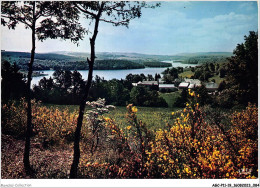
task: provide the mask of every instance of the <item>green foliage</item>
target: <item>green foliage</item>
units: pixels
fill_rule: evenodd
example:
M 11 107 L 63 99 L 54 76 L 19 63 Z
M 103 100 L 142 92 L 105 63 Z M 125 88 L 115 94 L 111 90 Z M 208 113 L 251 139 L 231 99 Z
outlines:
M 193 78 L 198 79 L 202 81 L 208 81 L 213 75 L 209 70 L 208 64 L 206 64 L 200 67 L 195 69 L 195 72 Z
M 25 96 L 25 89 L 26 85 L 25 80 L 23 74 L 20 73 L 19 70 L 18 66 L 16 64 L 10 65 L 10 63 L 6 61 L 3 61 L 1 67 L 1 95 L 2 103 L 9 101 L 7 100 L 18 99 Z
M 75 43 L 82 39 L 86 31 L 81 26 L 78 21 L 79 19 L 76 9 L 71 6 L 67 3 L 59 2 L 49 2 L 45 1 L 31 2 L 27 1 L 22 4 L 18 2 L 12 2 L 2 1 L 1 4 L 1 13 L 2 17 L 1 20 L 1 24 L 8 27 L 10 29 L 15 29 L 18 23 L 24 24 L 25 28 L 33 30 L 37 36 L 39 40 L 43 41 L 49 38 L 55 39 L 59 38 L 64 39 L 69 39 Z M 40 24 L 35 24 L 36 20 L 40 20 Z M 52 19 L 54 17 L 57 19 Z
M 215 55 L 209 56 L 211 55 L 199 56 L 191 57 L 184 61 L 184 63 L 189 64 L 200 64 L 211 63 L 209 64 L 214 63 L 212 64 L 219 63 L 228 62 L 227 57 L 230 57 L 231 55 L 232 54 L 229 54 L 225 55 Z
M 225 90 L 221 94 L 218 101 L 227 101 L 230 106 L 241 104 L 246 106 L 248 102 L 257 103 L 258 101 L 258 46 L 257 48 L 258 33 L 251 31 L 248 36 L 245 36 L 245 42 L 241 44 L 238 44 L 234 52 L 235 56 L 229 59 L 230 62 L 226 65 L 228 70 L 226 80 L 227 85 Z
M 162 62 L 153 61 L 149 61 L 141 63 L 147 67 L 170 67 L 173 65 L 170 63 Z
M 133 87 L 130 93 L 130 102 L 136 105 L 141 106 L 161 107 L 167 107 L 168 105 L 165 100 L 161 97 L 159 95 L 157 91 L 150 91 L 146 88 L 141 86 L 136 86 L 138 87 Z
M 202 86 L 197 88 L 196 87 L 196 92 L 200 97 L 198 99 L 198 103 L 202 106 L 204 106 L 206 104 L 212 104 L 213 101 L 211 96 L 209 95 L 207 90 L 205 86 L 205 85 L 202 84 Z
M 173 68 L 168 68 L 164 71 L 162 72 L 163 76 L 163 81 L 164 79 L 165 83 L 169 84 L 174 82 L 175 79 L 179 77 L 178 74 L 183 72 L 183 69 L 172 67 Z
M 140 74 L 131 74 L 131 73 L 127 75 L 126 78 L 127 81 L 133 83 L 139 83 L 137 82 L 142 81 L 146 80 L 146 76 L 143 74 L 138 75 Z
M 144 68 L 143 64 L 142 66 L 141 64 L 126 60 L 96 60 L 94 65 L 94 69 L 99 70 L 109 70 L 126 69 L 133 69 Z
M 129 103 L 130 100 L 136 104 L 143 106 L 164 107 L 168 106 L 164 99 L 159 96 L 158 92 L 153 90 L 153 88 L 149 89 L 144 87 L 133 87 L 131 80 L 137 80 L 135 81 L 152 78 L 150 79 L 154 80 L 151 74 L 146 77 L 145 75 L 133 75 L 129 74 L 125 80 L 118 80 L 114 79 L 108 81 L 96 76 L 89 93 L 89 100 L 94 101 L 100 98 L 105 98 L 108 104 L 120 106 L 124 106 Z M 79 104 L 81 96 L 84 94 L 84 81 L 80 73 L 76 71 L 72 72 L 68 71 L 56 70 L 53 75 L 53 78 L 46 79 L 45 76 L 41 81 L 40 79 L 39 85 L 33 88 L 35 98 L 45 103 L 62 104 Z
M 166 128 L 165 122 L 171 122 L 172 120 L 170 113 L 177 110 L 176 108 L 165 108 L 157 107 L 159 108 L 149 107 L 138 107 L 138 117 L 144 122 L 146 122 L 147 127 L 151 130 L 155 130 L 162 129 Z M 110 112 L 106 115 L 110 118 L 114 120 L 120 128 L 124 129 L 128 126 L 127 121 L 125 118 L 125 116 L 127 112 L 126 108 L 124 107 L 117 106 L 113 111 L 108 111 Z
M 186 103 L 188 100 L 188 93 L 187 89 L 183 89 L 181 92 L 180 96 L 177 98 L 174 104 L 174 106 L 179 107 L 185 107 Z
M 36 99 L 41 101 L 45 103 L 62 104 L 78 104 L 80 101 L 80 97 L 83 95 L 84 91 L 84 84 L 85 84 L 80 73 L 76 71 L 70 72 L 72 71 L 66 71 L 58 70 L 53 73 L 53 78 L 46 79 L 45 77 L 41 79 L 38 86 L 34 86 L 33 90 L 33 94 Z
M 169 108 L 175 107 L 175 104 L 178 99 L 180 96 L 181 95 L 181 91 L 175 91 L 177 92 L 163 93 L 159 93 L 159 94 L 167 103 Z
M 224 78 L 226 75 L 228 71 L 223 67 L 219 69 L 219 74 L 220 78 Z
M 51 70 L 49 69 L 58 70 L 88 70 L 89 68 L 88 64 L 86 62 L 85 58 L 81 57 L 64 55 L 63 54 L 49 53 L 45 53 L 37 54 L 36 52 L 35 57 L 35 61 L 33 66 L 33 70 Z M 101 60 L 100 59 L 95 61 L 94 68 L 96 70 L 109 70 L 130 69 L 134 69 L 145 68 L 145 67 L 142 63 L 132 62 L 134 61 L 124 60 L 111 59 Z M 3 51 L 2 53 L 1 51 L 2 57 L 2 61 L 5 60 L 10 61 L 10 63 L 17 63 L 20 69 L 25 70 L 28 68 L 27 63 L 30 59 L 30 53 L 22 52 L 13 52 Z
M 103 80 L 97 76 L 93 82 L 92 87 L 90 90 L 90 92 L 89 96 L 91 100 L 96 100 L 99 98 L 105 98 L 108 104 L 118 105 L 121 106 L 125 106 L 128 101 L 129 101 L 130 97 L 130 91 L 127 86 L 130 84 L 126 81 L 122 80 L 115 80 L 117 79 L 109 80 L 110 81 Z

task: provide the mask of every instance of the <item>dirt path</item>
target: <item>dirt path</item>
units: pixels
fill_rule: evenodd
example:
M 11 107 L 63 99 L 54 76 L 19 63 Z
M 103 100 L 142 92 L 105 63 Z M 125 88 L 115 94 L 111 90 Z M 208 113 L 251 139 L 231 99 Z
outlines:
M 68 178 L 70 166 L 72 162 L 73 152 L 72 146 L 67 146 L 67 148 L 60 148 L 44 149 L 40 143 L 37 143 L 34 139 L 31 142 L 31 147 L 30 160 L 34 170 L 36 169 L 35 178 Z M 1 178 L 6 179 L 31 178 L 25 174 L 23 166 L 23 161 L 24 141 L 15 139 L 11 136 L 1 134 Z

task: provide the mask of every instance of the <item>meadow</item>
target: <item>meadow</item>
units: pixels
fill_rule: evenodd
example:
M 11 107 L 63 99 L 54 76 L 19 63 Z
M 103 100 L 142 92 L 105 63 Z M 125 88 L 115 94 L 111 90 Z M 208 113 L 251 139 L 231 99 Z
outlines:
M 159 108 L 149 107 L 138 107 L 138 116 L 142 121 L 146 123 L 149 129 L 152 130 L 164 129 L 167 122 L 171 123 L 173 122 L 172 113 L 177 111 L 181 109 L 179 108 L 172 108 L 174 107 L 168 108 L 163 108 L 157 107 Z M 112 110 L 105 114 L 103 116 L 108 117 L 114 120 L 120 128 L 124 128 L 128 126 L 128 123 L 126 119 L 127 112 L 127 108 L 124 106 L 117 106 Z M 45 104 L 41 104 L 49 108 L 56 108 L 60 110 L 69 109 L 67 110 L 71 113 L 77 112 L 79 107 L 76 105 L 61 105 Z M 178 95 L 180 94 L 167 93 L 166 94 L 162 94 L 160 95 L 166 98 L 170 101 L 170 98 L 174 95 Z M 86 111 L 91 110 L 91 108 L 87 106 Z M 170 102 L 169 106 L 172 105 Z

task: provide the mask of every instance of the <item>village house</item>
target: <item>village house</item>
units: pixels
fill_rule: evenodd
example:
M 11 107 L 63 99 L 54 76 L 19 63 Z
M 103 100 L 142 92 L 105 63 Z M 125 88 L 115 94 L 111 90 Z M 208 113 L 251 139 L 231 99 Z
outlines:
M 195 88 L 195 84 L 189 84 L 188 88 L 190 89 L 194 89 Z
M 158 86 L 159 85 L 158 81 L 143 81 L 141 82 L 137 82 L 139 83 L 136 85 L 140 86 L 138 85 L 143 86 Z
M 158 81 L 159 84 L 164 84 L 164 82 L 162 78 L 159 78 Z
M 200 87 L 202 84 L 200 80 L 196 79 L 184 79 L 184 81 L 180 83 L 178 87 L 175 86 L 175 84 L 164 84 L 161 78 L 160 80 L 156 81 L 140 81 L 137 83 L 132 83 L 133 86 L 144 86 L 149 88 L 155 90 L 163 92 L 171 92 L 176 91 L 179 89 L 195 89 L 196 87 Z M 208 82 L 210 83 L 205 83 L 205 86 L 208 92 L 211 93 L 216 92 L 218 89 L 219 85 L 213 82 Z
M 183 82 L 179 84 L 178 88 L 181 89 L 187 89 L 189 85 L 189 83 L 185 82 Z
M 185 77 L 184 82 L 190 83 L 190 86 L 192 84 L 191 88 L 192 87 L 195 88 L 196 87 L 200 87 L 201 85 L 201 81 L 197 79 L 190 79 L 186 78 Z

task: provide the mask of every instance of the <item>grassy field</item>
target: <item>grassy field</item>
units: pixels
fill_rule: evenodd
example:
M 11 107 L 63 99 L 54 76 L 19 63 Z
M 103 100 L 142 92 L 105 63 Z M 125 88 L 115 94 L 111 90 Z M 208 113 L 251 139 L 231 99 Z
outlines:
M 160 93 L 159 95 L 163 98 L 164 98 L 168 105 L 168 107 L 173 108 L 174 108 L 174 104 L 179 96 L 180 96 L 181 91 L 179 89 L 179 91 L 168 93 Z
M 180 77 L 185 78 L 189 78 L 194 75 L 194 71 L 193 73 L 191 70 L 188 70 L 184 71 L 185 72 L 179 74 Z M 220 84 L 222 80 L 223 82 L 224 78 L 220 78 L 219 75 L 214 75 L 213 77 L 209 78 L 209 81 L 213 80 L 214 79 L 215 79 L 215 83 Z
M 166 123 L 172 123 L 173 121 L 171 117 L 171 113 L 178 110 L 178 108 L 164 108 L 144 107 L 137 107 L 138 109 L 137 115 L 139 120 L 142 120 L 147 125 L 150 130 L 157 130 L 160 128 L 164 128 L 166 125 Z M 103 115 L 105 116 L 103 117 L 108 117 L 114 120 L 117 124 L 119 127 L 123 128 L 129 125 L 129 124 L 126 117 L 127 111 L 126 107 L 120 106 L 116 106 L 116 108 L 108 113 Z M 60 109 L 61 110 L 67 108 L 68 108 L 70 112 L 77 111 L 79 107 L 76 105 L 57 105 L 45 104 L 46 106 Z M 172 93 L 168 94 L 161 94 L 168 97 L 174 94 Z M 90 108 L 86 108 L 85 112 L 86 111 L 91 109 Z
M 172 123 L 173 121 L 171 117 L 171 113 L 179 109 L 175 108 L 162 108 L 142 107 L 137 107 L 138 109 L 137 115 L 138 119 L 143 121 L 147 126 L 150 130 L 156 130 L 165 128 L 167 122 L 168 123 Z M 122 128 L 123 128 L 128 124 L 126 116 L 127 111 L 125 107 L 116 107 L 116 109 L 110 112 L 106 115 L 105 116 L 109 117 L 115 120 L 116 123 Z
M 215 83 L 220 84 L 224 79 L 225 78 L 220 78 L 219 75 L 215 75 L 208 80 L 210 80 L 214 79 L 215 81 Z
M 180 77 L 184 78 L 188 77 L 186 78 L 189 78 L 194 75 L 194 72 L 190 71 L 192 70 L 189 70 L 185 71 L 179 74 Z

